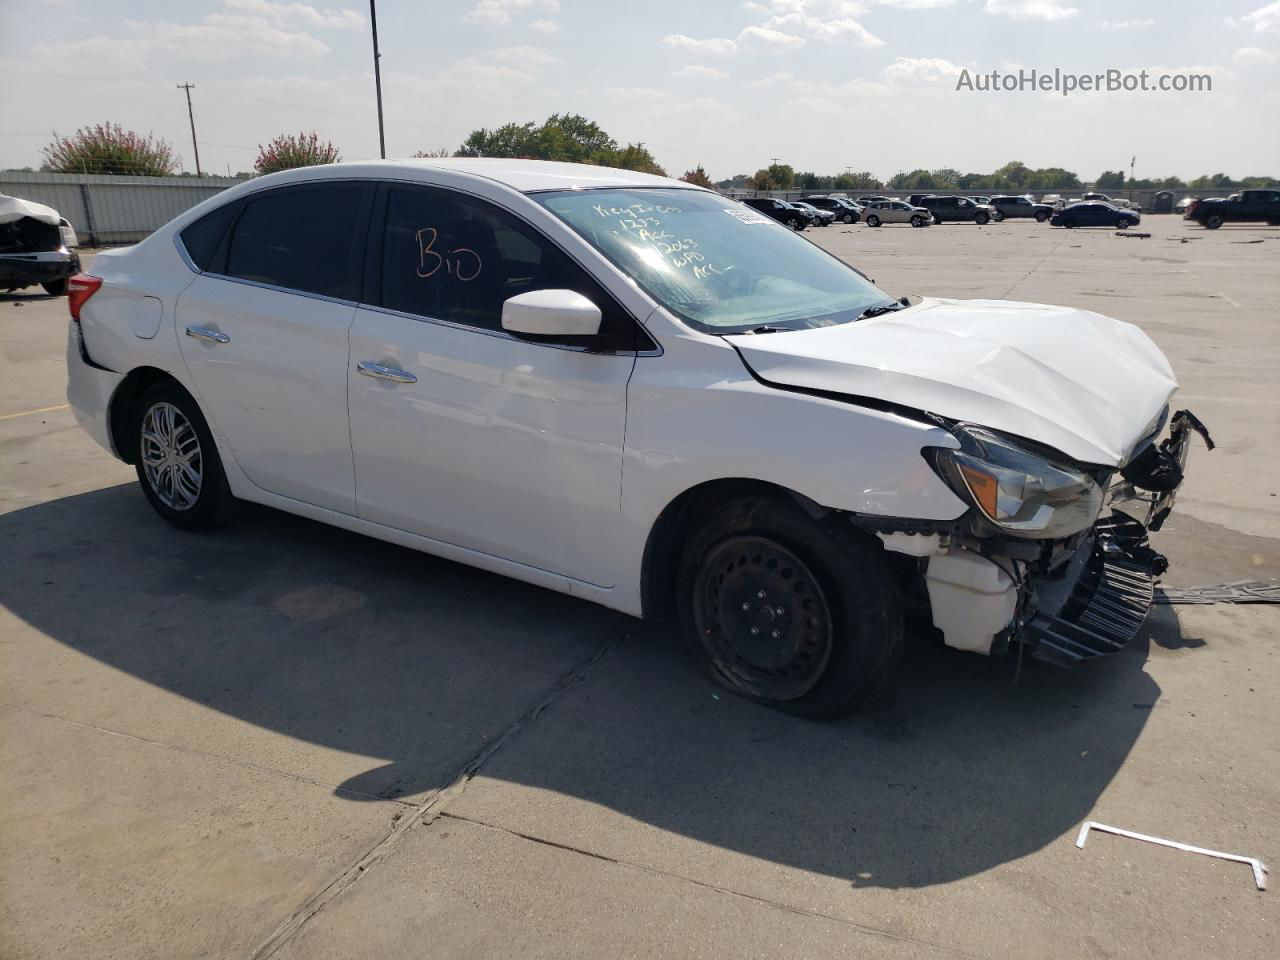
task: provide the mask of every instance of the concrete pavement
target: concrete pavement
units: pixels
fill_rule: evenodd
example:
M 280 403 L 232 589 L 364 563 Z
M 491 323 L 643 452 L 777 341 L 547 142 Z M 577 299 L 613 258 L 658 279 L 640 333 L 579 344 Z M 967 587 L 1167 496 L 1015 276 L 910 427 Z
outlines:
M 1280 722 L 1272 709 L 1280 668 L 1275 607 L 1160 608 L 1123 655 L 1066 673 L 1032 661 L 988 660 L 913 642 L 895 696 L 870 714 L 827 726 L 800 722 L 719 693 L 687 666 L 671 629 L 264 509 L 214 536 L 181 535 L 154 518 L 131 476 L 75 427 L 62 404 L 65 301 L 18 294 L 0 299 L 0 957 L 691 956 L 1270 957 L 1280 929 L 1275 891 L 1256 892 L 1247 867 L 1099 835 L 1077 851 L 1074 832 L 1085 818 L 1280 862 Z M 1170 355 L 1183 386 L 1180 399 L 1207 420 L 1221 449 L 1196 453 L 1178 511 L 1155 545 L 1171 556 L 1173 584 L 1276 577 L 1280 531 L 1276 311 L 1280 231 L 1236 226 L 1213 233 L 1148 216 L 1146 241 L 1027 224 L 828 228 L 807 234 L 871 274 L 888 293 L 1018 298 L 1083 306 L 1142 325 Z

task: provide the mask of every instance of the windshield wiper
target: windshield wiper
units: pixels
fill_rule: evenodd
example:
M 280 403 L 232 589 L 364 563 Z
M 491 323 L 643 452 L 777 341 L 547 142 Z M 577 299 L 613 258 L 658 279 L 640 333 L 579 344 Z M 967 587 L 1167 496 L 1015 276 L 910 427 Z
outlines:
M 767 325 L 762 325 L 751 330 L 750 333 L 755 334 L 769 334 L 773 333 L 784 332 L 785 328 Z
M 870 319 L 891 312 L 903 309 L 905 305 L 898 301 L 890 301 L 886 303 L 874 305 L 867 308 L 858 315 L 854 320 Z

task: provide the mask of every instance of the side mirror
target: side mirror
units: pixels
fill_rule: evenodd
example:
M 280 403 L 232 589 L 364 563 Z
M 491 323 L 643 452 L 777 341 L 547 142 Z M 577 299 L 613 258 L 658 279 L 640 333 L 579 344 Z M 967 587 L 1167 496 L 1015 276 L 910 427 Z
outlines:
M 586 336 L 599 334 L 602 316 L 601 309 L 581 294 L 565 289 L 549 289 L 527 292 L 507 299 L 503 304 L 501 322 L 503 329 L 516 334 L 551 337 Z

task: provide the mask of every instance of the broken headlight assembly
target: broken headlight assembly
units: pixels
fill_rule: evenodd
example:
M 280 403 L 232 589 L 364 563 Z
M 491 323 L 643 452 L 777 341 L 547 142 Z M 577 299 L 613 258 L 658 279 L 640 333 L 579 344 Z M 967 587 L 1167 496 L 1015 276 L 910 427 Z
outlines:
M 1090 527 L 1099 515 L 1105 495 L 1096 480 L 1080 470 L 1051 461 L 1012 440 L 985 429 L 961 425 L 953 431 L 961 445 L 959 449 L 928 447 L 923 452 L 935 470 L 960 497 L 978 509 L 983 517 L 1002 532 L 1027 539 L 1058 539 L 1068 537 Z

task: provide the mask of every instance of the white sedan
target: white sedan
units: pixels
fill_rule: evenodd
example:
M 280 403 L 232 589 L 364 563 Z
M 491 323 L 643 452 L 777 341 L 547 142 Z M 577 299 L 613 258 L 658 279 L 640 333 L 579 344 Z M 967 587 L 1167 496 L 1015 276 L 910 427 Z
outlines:
M 1167 514 L 1195 418 L 1166 412 L 1176 383 L 1164 356 L 1139 329 L 1086 311 L 1030 304 L 926 299 L 911 306 L 881 291 L 850 266 L 756 211 L 681 181 L 591 166 L 494 159 L 445 159 L 318 166 L 255 179 L 204 202 L 133 247 L 105 252 L 70 284 L 69 399 L 79 421 L 107 450 L 135 466 L 142 490 L 159 516 L 181 529 L 208 529 L 230 520 L 240 501 L 253 501 L 581 597 L 633 615 L 677 620 L 692 654 L 715 680 L 739 694 L 810 717 L 846 712 L 886 683 L 901 650 L 904 606 L 926 608 L 948 645 L 986 654 L 1020 643 L 1063 663 L 1118 649 L 1142 624 L 1159 558 L 1146 545 L 1144 523 Z M 1103 510 L 1107 490 L 1123 476 L 1127 515 Z M 1154 445 L 1168 421 L 1172 440 Z

